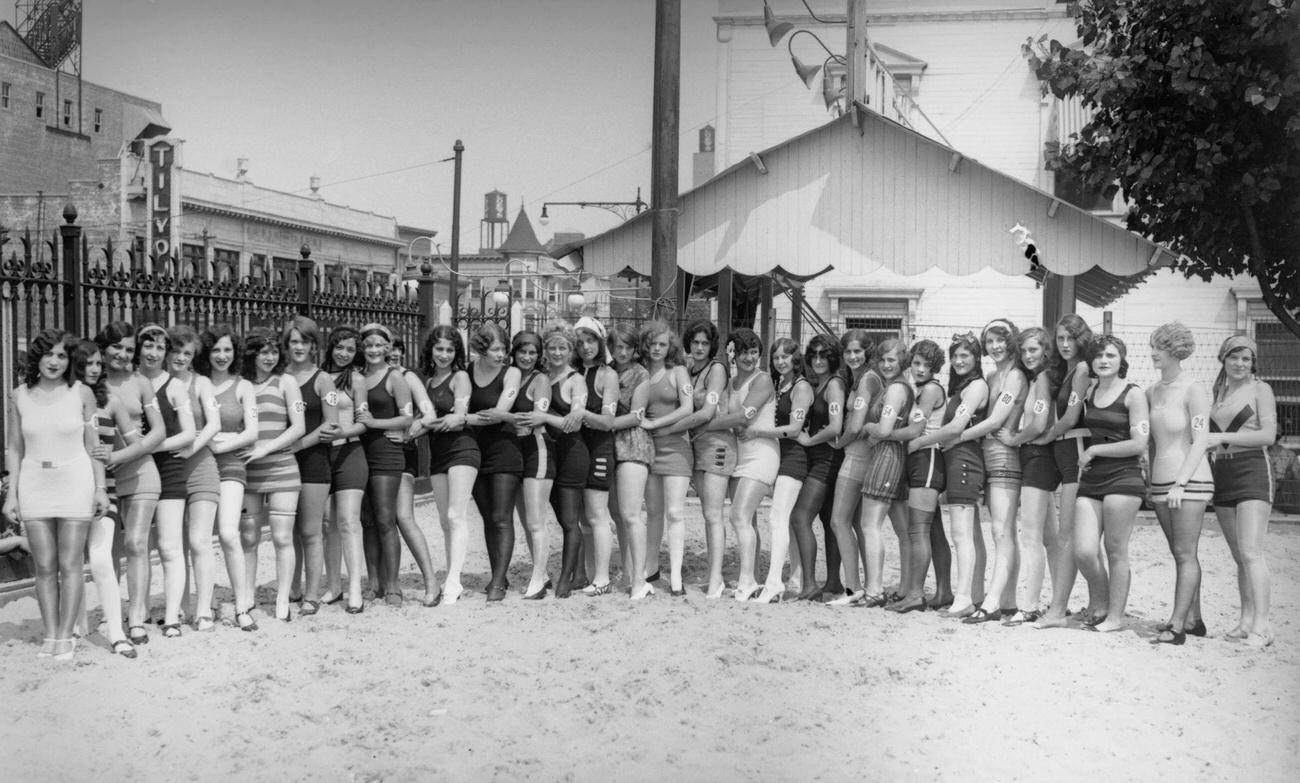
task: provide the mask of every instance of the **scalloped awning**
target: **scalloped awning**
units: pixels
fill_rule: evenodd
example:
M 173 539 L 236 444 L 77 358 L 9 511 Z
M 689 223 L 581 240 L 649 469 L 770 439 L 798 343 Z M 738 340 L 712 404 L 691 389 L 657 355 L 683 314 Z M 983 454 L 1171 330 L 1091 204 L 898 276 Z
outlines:
M 935 267 L 960 276 L 991 268 L 1012 276 L 1029 273 L 1022 228 L 1026 229 L 1042 266 L 1060 275 L 1082 275 L 1095 267 L 1120 278 L 1143 273 L 1158 264 L 1167 251 L 1140 236 L 974 160 L 858 105 L 859 126 L 844 116 L 757 154 L 765 174 L 751 156 L 679 198 L 678 266 L 701 278 L 729 267 L 740 274 L 763 275 L 779 267 L 792 275 L 814 276 L 829 266 L 852 275 L 866 275 L 881 268 L 911 276 Z M 603 234 L 555 249 L 553 255 L 579 254 L 586 272 L 606 277 L 628 268 L 649 275 L 652 209 Z

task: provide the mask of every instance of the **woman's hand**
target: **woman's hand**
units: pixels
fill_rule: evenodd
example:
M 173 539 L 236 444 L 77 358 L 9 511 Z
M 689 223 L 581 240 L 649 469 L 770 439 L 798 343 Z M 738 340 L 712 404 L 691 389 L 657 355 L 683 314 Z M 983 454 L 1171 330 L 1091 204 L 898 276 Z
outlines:
M 111 509 L 111 505 L 106 488 L 102 487 L 97 487 L 94 494 L 94 503 L 93 510 L 94 518 L 99 519 Z
M 1183 498 L 1185 494 L 1185 487 L 1176 484 L 1169 489 L 1167 497 L 1167 504 L 1170 509 L 1176 509 L 1180 507 Z
M 1088 469 L 1091 462 L 1095 455 L 1092 451 L 1092 447 L 1087 447 L 1081 454 L 1079 458 L 1079 468 L 1081 474 Z
M 1010 447 L 1014 447 L 1013 441 L 1014 435 L 1008 427 L 1001 427 L 993 433 L 993 437 L 999 442 L 1005 446 Z
M 318 438 L 320 443 L 325 444 L 330 444 L 337 439 L 341 430 L 340 426 L 336 423 L 325 423 L 320 428 L 318 432 Z
M 21 518 L 19 514 L 18 500 L 15 492 L 10 492 L 6 497 L 3 507 L 3 514 L 10 519 L 16 522 L 20 522 Z
M 250 463 L 264 458 L 269 453 L 261 444 L 248 450 L 245 456 L 245 464 Z
M 354 422 L 364 424 L 368 429 L 373 424 L 374 418 L 367 405 L 361 405 L 356 408 L 354 415 Z

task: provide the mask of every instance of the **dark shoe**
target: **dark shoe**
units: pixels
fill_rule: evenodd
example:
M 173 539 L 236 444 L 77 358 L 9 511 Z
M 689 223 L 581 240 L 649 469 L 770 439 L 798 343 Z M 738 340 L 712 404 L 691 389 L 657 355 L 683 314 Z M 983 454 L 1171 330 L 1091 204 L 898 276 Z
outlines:
M 503 601 L 506 595 L 507 591 L 505 587 L 497 586 L 489 586 L 487 594 L 487 602 L 499 602 Z
M 149 643 L 149 637 L 143 626 L 136 625 L 128 627 L 128 636 L 129 640 L 132 644 L 137 646 Z
M 167 624 L 160 627 L 164 638 L 178 638 L 182 635 L 180 623 L 176 623 L 174 624 Z
M 361 605 L 355 607 L 351 606 L 346 606 L 346 612 L 350 614 L 356 615 L 360 614 L 364 611 L 365 605 L 363 602 Z
M 1002 623 L 1004 626 L 1013 627 L 1028 623 L 1033 623 L 1040 619 L 1041 615 L 1038 611 L 1025 611 L 1021 610 L 1016 612 L 1009 617 L 1005 617 Z
M 1021 611 L 1015 607 L 1010 608 L 1002 608 L 998 610 L 999 619 L 1005 620 L 1013 617 Z
M 339 603 L 345 598 L 341 593 L 327 601 L 323 600 L 321 603 L 325 605 L 331 605 Z
M 242 631 L 249 632 L 258 631 L 259 626 L 248 611 L 236 612 L 235 618 L 236 624 Z M 241 618 L 247 618 L 247 623 L 241 622 Z
M 953 600 L 952 595 L 942 599 L 936 595 L 927 602 L 928 607 L 933 610 L 943 610 L 952 606 Z
M 670 594 L 675 597 L 684 597 L 688 594 L 684 587 L 680 589 L 670 589 Z
M 289 601 L 291 603 L 297 603 L 301 604 L 305 597 L 301 594 L 295 596 L 290 594 Z
M 918 611 L 924 611 L 928 608 L 926 601 L 922 599 L 911 603 L 898 602 L 887 607 L 891 611 L 902 614 Z
M 276 619 L 282 620 L 281 621 L 286 623 L 291 622 L 292 618 L 292 613 L 291 609 L 286 608 L 286 615 L 283 617 L 279 617 L 278 614 Z
M 321 605 L 319 601 L 308 600 L 304 600 L 300 609 L 300 616 L 311 616 L 317 614 Z
M 134 645 L 129 641 L 124 639 L 112 643 L 112 653 L 122 656 L 129 659 L 134 659 L 138 656 Z
M 1172 628 L 1164 628 L 1159 633 L 1151 642 L 1153 644 L 1168 644 L 1176 646 L 1184 645 L 1186 639 L 1187 633 L 1182 631 L 1173 631 Z
M 1207 636 L 1207 629 L 1202 619 L 1198 619 L 1192 627 L 1185 627 L 1184 630 L 1187 635 L 1204 638 L 1203 637 Z
M 661 573 L 660 570 L 656 570 L 654 573 L 647 577 L 645 581 L 648 583 L 654 583 L 659 581 L 661 577 Z
M 548 592 L 547 586 L 544 586 L 537 591 L 531 594 L 527 594 L 523 596 L 523 600 L 539 600 L 543 599 L 547 596 Z M 550 584 L 549 579 L 546 585 Z
M 883 594 L 872 596 L 864 596 L 854 605 L 869 608 L 883 608 L 889 601 L 888 597 Z
M 795 600 L 800 601 L 807 601 L 820 602 L 822 598 L 823 592 L 822 588 L 814 585 L 797 596 Z
M 981 624 L 998 620 L 1001 616 L 997 609 L 991 612 L 987 611 L 982 608 L 977 608 L 971 615 L 962 619 L 962 624 Z

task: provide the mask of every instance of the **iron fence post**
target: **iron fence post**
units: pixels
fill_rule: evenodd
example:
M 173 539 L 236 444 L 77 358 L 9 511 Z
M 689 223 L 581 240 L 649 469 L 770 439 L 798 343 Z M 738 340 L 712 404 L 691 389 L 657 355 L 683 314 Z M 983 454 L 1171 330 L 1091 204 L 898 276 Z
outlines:
M 62 270 L 62 275 L 65 286 L 65 294 L 63 298 L 63 329 L 75 335 L 83 335 L 85 323 L 80 254 L 82 229 L 76 222 L 78 211 L 71 202 L 64 206 L 63 214 L 65 225 L 60 226 Z
M 314 302 L 314 287 L 315 283 L 313 271 L 313 263 L 310 258 L 311 249 L 305 242 L 300 249 L 301 257 L 298 261 L 297 275 L 298 295 L 298 313 L 309 318 L 313 318 Z

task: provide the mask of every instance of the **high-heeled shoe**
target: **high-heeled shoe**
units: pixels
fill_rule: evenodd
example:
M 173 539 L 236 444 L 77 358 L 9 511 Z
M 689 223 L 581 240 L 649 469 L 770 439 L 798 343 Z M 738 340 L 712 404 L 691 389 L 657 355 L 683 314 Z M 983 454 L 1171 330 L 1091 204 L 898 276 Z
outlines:
M 1188 635 L 1202 638 L 1207 636 L 1208 631 L 1203 619 L 1198 619 L 1193 625 L 1184 628 L 1184 632 Z
M 762 590 L 757 597 L 752 599 L 752 602 L 764 604 L 774 604 L 783 602 L 784 588 L 773 588 L 770 593 L 767 587 L 763 587 Z
M 646 583 L 642 589 L 631 592 L 629 596 L 629 600 L 641 600 L 655 595 L 656 592 L 653 585 Z
M 746 589 L 738 588 L 735 590 L 734 597 L 737 602 L 748 602 L 757 596 L 762 590 L 762 585 L 757 585 L 752 588 Z
M 545 585 L 533 593 L 524 595 L 522 600 L 540 600 L 545 598 L 548 593 L 548 587 Z
M 241 631 L 252 632 L 259 630 L 259 626 L 252 617 L 248 610 L 237 612 L 235 616 L 235 622 L 237 626 Z M 137 645 L 140 643 L 132 636 L 131 641 Z M 240 618 L 245 618 L 247 622 L 243 622 Z
M 286 623 L 291 622 L 292 618 L 292 612 L 291 608 L 287 608 L 285 616 L 280 617 L 277 612 L 276 619 Z
M 593 583 L 588 585 L 582 589 L 582 593 L 589 597 L 596 597 L 605 595 L 609 593 L 611 589 L 611 583 L 607 581 L 604 585 L 597 585 Z

